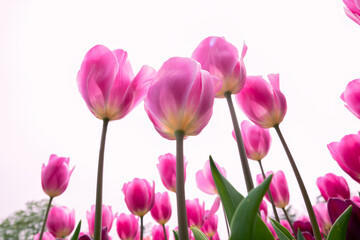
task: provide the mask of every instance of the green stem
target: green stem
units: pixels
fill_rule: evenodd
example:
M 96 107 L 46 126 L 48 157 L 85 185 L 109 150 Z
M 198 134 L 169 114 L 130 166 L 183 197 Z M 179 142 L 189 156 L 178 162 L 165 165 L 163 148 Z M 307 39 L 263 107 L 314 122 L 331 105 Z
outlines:
M 280 130 L 279 125 L 275 125 L 274 127 L 279 137 L 287 155 L 298 183 L 305 203 L 310 220 L 315 238 L 317 240 L 322 240 L 319 228 L 309 197 L 305 186 L 298 169 L 289 149 L 283 136 Z
M 161 225 L 163 226 L 164 235 L 164 239 L 167 240 L 167 235 L 166 231 L 165 224 Z
M 290 219 L 288 215 L 286 210 L 284 209 L 286 208 L 282 208 L 284 214 L 292 230 L 295 236 L 295 231 Z
M 185 200 L 184 177 L 184 162 L 183 151 L 184 131 L 175 131 L 176 141 L 176 189 L 177 205 L 178 221 L 178 225 L 179 239 L 184 240 L 189 240 L 187 216 Z
M 49 201 L 45 215 L 44 220 L 41 231 L 39 238 L 39 240 L 42 240 L 43 235 L 45 228 L 45 227 L 47 220 L 49 212 L 51 205 L 51 203 L 53 199 L 53 197 L 50 197 Z
M 143 216 L 141 216 L 140 219 L 141 219 L 140 234 L 140 240 L 143 240 Z
M 104 158 L 105 144 L 107 128 L 109 121 L 109 119 L 103 119 L 103 124 L 101 140 L 100 146 L 99 157 L 98 167 L 97 180 L 96 198 L 95 213 L 94 237 L 94 240 L 101 240 L 101 233 L 102 227 L 101 229 L 102 221 L 102 196 L 103 178 Z
M 280 221 L 275 205 L 272 194 L 271 195 L 270 187 L 267 192 L 268 192 L 268 195 L 272 206 L 276 221 L 280 223 Z M 262 173 L 263 178 L 265 181 L 266 176 L 264 171 L 263 168 L 261 160 L 259 162 L 258 160 L 260 168 Z
M 247 189 L 248 192 L 254 188 L 254 186 L 246 154 L 243 141 L 240 130 L 233 103 L 231 96 L 231 92 L 225 92 L 224 95 L 226 98 L 229 108 L 233 124 L 234 132 L 235 132 L 236 140 L 238 146 L 238 150 L 240 155 L 240 158 Z

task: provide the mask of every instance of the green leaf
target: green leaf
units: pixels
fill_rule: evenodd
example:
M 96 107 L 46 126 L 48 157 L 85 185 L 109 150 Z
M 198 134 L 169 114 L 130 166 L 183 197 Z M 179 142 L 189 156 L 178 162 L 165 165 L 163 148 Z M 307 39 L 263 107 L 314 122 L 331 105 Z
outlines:
M 196 240 L 208 240 L 208 237 L 200 230 L 196 227 L 194 226 L 195 227 L 190 227 L 193 233 Z
M 278 222 L 275 220 L 270 218 L 270 221 L 279 239 L 280 240 L 291 240 L 295 239 L 289 231 L 283 226 Z
M 330 240 L 345 240 L 346 238 L 347 228 L 352 211 L 352 206 L 350 205 L 340 216 L 335 222 L 330 231 L 327 239 Z
M 305 239 L 303 235 L 300 230 L 301 229 L 298 229 L 297 236 L 297 240 L 305 240 Z
M 231 235 L 230 239 L 233 240 L 243 240 L 241 239 L 247 240 L 251 239 L 254 240 L 258 240 L 256 239 L 262 240 L 269 239 L 262 236 L 258 236 L 261 238 L 256 238 L 254 233 L 256 233 L 255 228 L 256 218 L 258 214 L 260 204 L 265 194 L 269 187 L 273 175 L 268 176 L 259 186 L 249 192 L 248 196 L 240 203 L 235 212 L 230 224 L 231 231 Z M 270 239 L 274 239 L 272 235 Z
M 71 240 L 78 240 L 80 232 L 81 226 L 81 220 L 80 220 L 72 237 L 71 236 Z
M 177 231 L 173 230 L 173 232 L 175 240 L 179 240 L 179 236 Z

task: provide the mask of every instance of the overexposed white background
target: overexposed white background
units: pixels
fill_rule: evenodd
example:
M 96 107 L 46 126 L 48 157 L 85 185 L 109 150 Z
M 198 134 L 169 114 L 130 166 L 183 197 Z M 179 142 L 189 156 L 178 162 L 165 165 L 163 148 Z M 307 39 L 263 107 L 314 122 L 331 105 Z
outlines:
M 241 51 L 244 40 L 249 47 L 245 60 L 248 75 L 266 75 L 270 73 L 280 73 L 280 86 L 287 99 L 288 113 L 280 126 L 301 172 L 313 203 L 320 193 L 315 184 L 316 178 L 330 172 L 344 176 L 347 180 L 354 195 L 359 189 L 358 184 L 345 174 L 332 158 L 327 148 L 328 143 L 340 140 L 344 135 L 358 133 L 360 121 L 345 108 L 340 96 L 349 81 L 360 77 L 360 27 L 345 16 L 342 1 L 245 0 L 235 1 L 56 1 L 8 1 L 0 0 L 0 76 L 1 81 L 0 156 L 0 221 L 17 210 L 24 208 L 27 201 L 47 198 L 41 187 L 40 175 L 42 163 L 47 163 L 50 153 L 70 157 L 70 166 L 76 166 L 67 189 L 64 194 L 54 199 L 55 204 L 67 206 L 76 210 L 76 220 L 83 220 L 83 231 L 87 231 L 86 212 L 95 201 L 95 189 L 98 155 L 102 122 L 94 117 L 87 108 L 77 88 L 76 76 L 86 52 L 96 44 L 102 44 L 112 49 L 122 48 L 127 51 L 135 73 L 146 63 L 158 70 L 164 61 L 173 56 L 189 57 L 200 41 L 209 36 L 223 36 Z M 109 123 L 105 159 L 103 204 L 112 205 L 114 211 L 128 213 L 121 189 L 124 183 L 137 177 L 155 181 L 157 191 L 165 191 L 157 170 L 158 156 L 169 152 L 175 154 L 175 142 L 164 139 L 156 132 L 147 116 L 142 103 L 124 119 Z M 195 173 L 202 168 L 210 153 L 221 166 L 226 168 L 229 180 L 245 195 L 246 191 L 236 145 L 231 135 L 232 123 L 225 99 L 215 99 L 213 118 L 200 135 L 185 140 L 185 155 L 188 162 L 186 188 L 187 199 L 199 198 L 206 202 L 206 209 L 210 208 L 214 196 L 206 195 L 196 188 Z M 290 202 L 302 215 L 305 210 L 298 187 L 283 149 L 272 128 L 273 143 L 269 154 L 263 161 L 265 170 L 285 170 L 290 190 Z M 226 240 L 226 232 L 221 209 L 219 213 L 219 234 Z M 170 222 L 171 229 L 176 226 L 175 194 L 170 193 L 173 202 L 173 215 Z M 257 162 L 250 162 L 254 179 L 259 170 Z M 246 118 L 236 106 L 239 122 Z M 152 222 L 150 214 L 145 216 L 145 223 Z M 110 235 L 116 236 L 115 221 Z

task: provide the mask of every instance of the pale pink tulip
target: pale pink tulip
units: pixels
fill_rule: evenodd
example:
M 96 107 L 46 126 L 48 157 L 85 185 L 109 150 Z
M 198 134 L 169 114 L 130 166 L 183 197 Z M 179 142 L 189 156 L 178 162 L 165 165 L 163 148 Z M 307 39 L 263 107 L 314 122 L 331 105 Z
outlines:
M 50 209 L 46 225 L 46 226 L 49 232 L 56 238 L 64 238 L 68 236 L 73 230 L 75 226 L 75 211 L 68 208 L 64 206 L 54 206 Z
M 321 193 L 326 202 L 329 198 L 334 197 L 339 198 L 344 200 L 350 198 L 350 191 L 348 185 L 346 181 L 343 177 L 334 175 L 333 173 L 329 173 L 322 177 L 318 177 L 316 183 Z
M 202 205 L 200 204 L 199 199 L 196 199 L 192 200 L 186 200 L 186 209 L 187 213 L 188 225 L 189 227 L 194 225 L 198 228 L 201 229 L 202 226 L 204 221 L 204 215 L 205 211 L 204 206 L 205 208 L 205 204 L 203 201 Z
M 269 187 L 271 194 L 272 194 L 275 206 L 279 208 L 285 208 L 289 203 L 289 191 L 286 179 L 284 173 L 280 170 L 275 173 L 271 171 L 270 171 L 266 173 L 266 177 L 267 177 L 271 174 L 273 174 L 273 177 Z M 258 185 L 263 182 L 263 176 L 259 173 L 256 178 Z M 268 194 L 267 195 L 267 192 L 265 196 L 268 201 L 270 201 Z
M 287 109 L 287 105 L 285 97 L 280 90 L 279 83 L 279 74 L 269 74 L 268 77 L 271 83 L 269 83 L 260 76 L 248 76 L 245 85 L 242 90 L 236 96 L 236 100 L 239 106 L 248 118 L 253 122 L 261 127 L 266 128 L 273 127 L 281 123 L 286 113 Z
M 113 222 L 117 215 L 117 213 L 113 214 L 111 206 L 102 205 L 102 224 L 101 228 L 106 227 L 108 232 L 111 230 Z M 86 215 L 88 223 L 89 228 L 89 232 L 92 237 L 94 234 L 95 214 L 95 205 L 92 205 L 91 207 L 91 211 L 87 211 Z
M 196 172 L 196 179 L 197 187 L 202 191 L 208 194 L 218 194 L 215 183 L 213 179 L 209 160 L 207 160 L 204 165 L 204 168 Z M 215 163 L 218 169 L 225 178 L 226 176 L 226 170 L 218 165 L 219 164 Z
M 130 111 L 140 103 L 146 95 L 148 88 L 156 73 L 154 69 L 148 66 L 143 66 L 139 72 L 134 78 L 132 68 L 127 58 L 127 52 L 120 49 L 112 51 L 106 47 L 101 45 L 96 45 L 87 52 L 77 76 L 77 81 L 79 90 L 89 109 L 97 118 L 102 119 L 115 120 L 120 119 L 127 115 Z
M 360 0 L 343 0 L 343 1 L 346 6 L 344 9 L 347 16 L 351 19 L 356 23 L 360 25 Z
M 327 145 L 328 148 L 332 156 L 337 162 L 340 167 L 351 177 L 360 184 L 360 132 L 357 134 L 352 134 L 344 136 L 339 142 L 333 142 Z
M 321 231 L 323 234 L 328 235 L 332 225 L 328 211 L 328 208 L 327 203 L 321 202 L 313 206 L 314 212 L 318 223 Z
M 360 197 L 358 196 L 355 196 L 351 197 L 350 201 L 351 199 L 360 209 Z
M 222 82 L 222 86 L 220 90 L 216 93 L 216 97 L 221 98 L 225 98 L 224 93 L 229 92 L 232 94 L 236 94 L 241 90 L 245 83 L 246 79 L 246 71 L 243 59 L 247 51 L 247 47 L 244 43 L 242 51 L 241 58 L 239 59 L 238 51 L 236 47 L 227 41 L 223 38 L 213 36 L 215 37 L 209 37 L 203 40 L 198 46 L 193 53 L 192 57 L 200 63 L 202 68 L 207 71 L 215 77 Z
M 163 227 L 162 225 L 154 225 L 151 230 L 152 239 L 155 240 L 165 240 L 164 232 Z M 170 236 L 169 226 L 166 226 L 165 229 L 166 231 L 167 239 L 172 239 L 170 238 L 171 234 Z
M 56 240 L 56 238 L 49 232 L 44 232 L 42 238 L 42 240 Z M 39 240 L 40 234 L 39 232 L 38 234 L 34 235 L 34 239 L 32 240 Z
M 342 93 L 341 98 L 347 105 L 344 106 L 358 118 L 360 118 L 360 79 L 356 79 L 348 83 L 344 92 Z
M 262 200 L 259 208 L 260 215 L 264 222 L 268 221 L 267 220 L 268 211 L 266 202 L 264 201 L 266 200 Z
M 213 82 L 213 78 L 208 72 L 201 70 L 199 63 L 192 59 L 188 58 L 173 57 L 166 61 L 158 72 L 156 77 L 149 89 L 145 102 L 145 109 L 156 130 L 158 131 L 160 135 L 167 139 L 172 140 L 176 139 L 175 132 L 182 131 L 187 136 L 198 135 L 207 124 L 212 116 L 215 93 Z
M 155 183 L 151 186 L 147 180 L 143 179 L 136 178 L 132 181 L 124 184 L 122 190 L 125 196 L 125 201 L 128 208 L 133 214 L 140 217 L 144 216 L 147 212 L 151 210 L 154 204 L 155 198 Z
M 163 193 L 158 192 L 155 196 L 155 200 L 153 208 L 151 210 L 151 214 L 154 220 L 161 225 L 163 225 L 168 222 L 170 218 L 172 213 L 171 204 L 169 196 L 167 192 L 163 192 Z
M 218 216 L 214 214 L 211 217 L 204 221 L 204 222 L 202 226 L 201 230 L 208 238 L 212 237 L 216 234 L 218 225 Z M 205 211 L 205 215 L 210 211 L 207 211 L 209 210 Z
M 43 164 L 42 166 L 41 179 L 43 191 L 50 197 L 55 197 L 61 195 L 66 189 L 68 185 L 70 177 L 74 169 L 75 168 L 69 169 L 69 158 L 61 157 L 56 156 L 58 155 L 52 154 L 49 160 L 48 165 Z
M 138 232 L 139 226 L 139 219 L 132 214 L 127 215 L 127 214 L 122 213 L 117 217 L 116 226 L 118 235 L 121 240 L 135 240 L 139 231 Z
M 176 156 L 170 153 L 167 153 L 167 154 L 159 156 L 158 161 L 159 159 L 159 163 L 157 165 L 163 185 L 169 190 L 173 192 L 176 192 Z M 187 163 L 185 160 L 185 156 L 184 159 L 184 182 L 186 179 L 186 169 Z

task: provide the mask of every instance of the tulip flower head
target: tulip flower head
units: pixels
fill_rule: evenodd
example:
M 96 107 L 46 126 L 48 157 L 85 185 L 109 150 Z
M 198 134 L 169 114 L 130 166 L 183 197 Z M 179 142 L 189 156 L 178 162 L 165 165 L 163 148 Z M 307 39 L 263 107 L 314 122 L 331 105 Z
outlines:
M 164 232 L 163 227 L 162 225 L 154 225 L 151 230 L 152 239 L 155 240 L 165 240 Z M 165 229 L 167 237 L 167 239 L 170 239 L 170 235 L 169 226 L 166 226 Z
M 117 215 L 117 213 L 115 214 L 113 214 L 111 206 L 102 205 L 102 219 L 101 224 L 102 222 L 102 228 L 106 227 L 107 231 L 110 232 L 113 222 Z M 95 217 L 95 205 L 92 205 L 91 208 L 91 212 L 87 211 L 86 217 L 88 222 L 89 230 L 90 235 L 92 236 L 94 235 Z
M 74 169 L 75 168 L 69 169 L 69 158 L 61 157 L 56 156 L 58 155 L 52 154 L 49 160 L 48 165 L 43 164 L 42 167 L 41 178 L 43 191 L 50 197 L 55 197 L 61 195 L 66 189 L 68 185 L 70 177 Z
M 331 228 L 332 224 L 329 216 L 327 203 L 321 202 L 313 206 L 313 207 L 316 218 L 319 224 L 320 229 L 323 234 L 328 235 L 329 232 Z
M 176 192 L 176 156 L 170 153 L 167 153 L 167 154 L 159 156 L 158 161 L 159 159 L 159 163 L 157 165 L 163 185 L 170 191 L 177 193 Z M 185 160 L 185 156 L 184 159 L 184 182 L 186 179 L 186 169 L 187 163 Z
M 186 200 L 186 209 L 187 213 L 188 225 L 189 227 L 194 225 L 198 228 L 201 229 L 202 226 L 204 221 L 204 215 L 205 211 L 204 206 L 205 208 L 205 203 L 203 202 L 202 206 L 199 201 L 199 199 L 195 199 L 193 200 Z
M 201 229 L 201 230 L 206 236 L 210 238 L 214 236 L 215 235 L 217 231 L 218 221 L 218 216 L 214 214 L 213 215 L 206 220 L 205 220 Z M 208 211 L 209 210 L 205 211 L 205 214 L 206 216 L 209 211 Z
M 262 199 L 259 209 L 260 215 L 264 222 L 268 221 L 267 220 L 268 211 L 266 202 L 263 200 Z
M 163 192 L 163 193 L 158 192 L 155 196 L 155 200 L 154 205 L 151 210 L 151 214 L 154 220 L 161 225 L 163 225 L 168 222 L 171 216 L 172 212 L 170 200 L 169 196 L 167 192 Z
M 314 239 L 313 235 L 313 231 L 312 226 L 310 222 L 310 220 L 308 216 L 301 216 L 294 222 L 293 226 L 296 233 L 300 230 L 305 238 L 307 240 L 312 240 Z
M 198 135 L 210 120 L 213 110 L 215 91 L 213 82 L 213 78 L 208 72 L 201 70 L 199 63 L 192 59 L 188 58 L 173 57 L 164 63 L 158 72 L 148 91 L 145 101 L 145 109 L 156 130 L 158 131 L 160 135 L 167 139 L 172 140 L 176 139 L 175 133 L 179 131 L 183 132 L 185 136 L 191 136 Z
M 44 232 L 42 238 L 42 240 L 56 240 L 56 238 L 49 232 Z M 40 233 L 37 233 L 39 234 L 34 235 L 34 239 L 32 240 L 39 240 L 40 236 Z
M 224 93 L 229 92 L 232 94 L 237 94 L 241 90 L 245 83 L 246 79 L 246 71 L 243 59 L 247 51 L 247 47 L 244 43 L 242 51 L 241 58 L 239 59 L 238 51 L 236 47 L 224 39 L 224 38 L 212 36 L 205 39 L 200 43 L 191 56 L 200 63 L 202 68 L 207 71 L 217 79 L 222 82 L 222 86 L 220 90 L 216 93 L 216 98 L 225 98 Z
M 79 90 L 89 109 L 97 118 L 102 119 L 115 120 L 123 118 L 125 116 L 142 101 L 146 94 L 149 86 L 156 73 L 154 69 L 148 66 L 143 66 L 135 78 L 133 73 L 132 68 L 128 60 L 126 51 L 120 49 L 112 51 L 106 47 L 101 45 L 96 45 L 87 52 L 77 76 L 77 81 Z
M 357 134 L 352 134 L 344 136 L 339 142 L 333 142 L 327 145 L 328 148 L 332 156 L 337 162 L 340 167 L 351 177 L 360 184 L 360 132 Z
M 270 83 L 266 81 L 260 76 L 248 76 L 244 87 L 236 96 L 236 100 L 239 106 L 248 118 L 253 122 L 259 126 L 263 128 L 269 128 L 274 126 L 280 124 L 285 116 L 287 109 L 287 105 L 285 97 L 280 90 L 279 83 L 279 74 L 269 74 L 268 76 Z
M 218 194 L 218 192 L 215 183 L 213 179 L 209 160 L 207 160 L 204 165 L 204 168 L 196 172 L 196 179 L 197 187 L 202 191 L 208 194 Z M 215 163 L 222 175 L 226 177 L 226 170 L 218 165 L 219 164 Z
M 346 6 L 344 9 L 347 16 L 351 19 L 356 23 L 360 25 L 360 0 L 343 0 L 343 1 Z
M 318 177 L 316 183 L 325 201 L 328 201 L 329 198 L 334 197 L 342 199 L 349 199 L 350 197 L 350 191 L 348 185 L 346 181 L 343 177 L 334 175 L 336 174 L 330 173 L 329 173 L 322 177 Z
M 347 105 L 344 106 L 358 118 L 360 119 L 360 79 L 356 79 L 348 83 L 344 92 L 342 93 L 341 98 Z M 360 8 L 359 11 L 360 13 Z M 360 17 L 359 20 L 360 22 Z
M 46 224 L 46 226 L 49 232 L 56 238 L 64 238 L 68 236 L 73 230 L 75 226 L 75 211 L 68 208 L 64 206 L 55 206 L 50 209 L 48 217 Z
M 125 196 L 125 201 L 128 208 L 133 214 L 140 217 L 144 216 L 147 212 L 151 210 L 154 204 L 155 200 L 155 183 L 151 186 L 147 180 L 143 179 L 136 178 L 132 181 L 124 184 L 122 190 Z
M 121 240 L 135 240 L 138 233 L 139 225 L 139 219 L 132 214 L 127 215 L 127 214 L 122 213 L 117 217 L 116 226 L 118 235 Z

